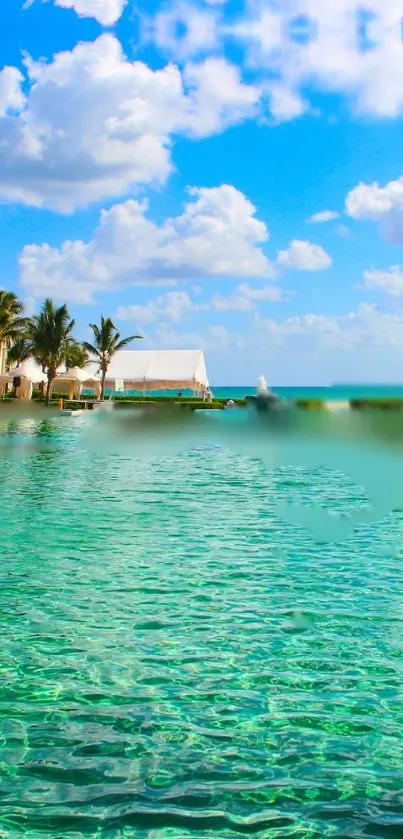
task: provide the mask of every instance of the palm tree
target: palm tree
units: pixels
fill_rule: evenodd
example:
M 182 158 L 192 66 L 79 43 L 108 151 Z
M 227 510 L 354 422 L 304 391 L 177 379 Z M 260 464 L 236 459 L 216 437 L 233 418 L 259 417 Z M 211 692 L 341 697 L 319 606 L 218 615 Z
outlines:
M 72 332 L 75 322 L 70 316 L 67 305 L 56 307 L 53 301 L 47 297 L 38 315 L 31 319 L 28 331 L 28 335 L 32 348 L 32 355 L 47 373 L 46 405 L 49 405 L 52 384 L 56 376 L 58 367 L 64 364 L 73 341 Z
M 89 354 L 87 349 L 83 345 L 72 340 L 66 352 L 65 361 L 67 369 L 75 367 L 83 368 L 87 366 L 89 362 Z
M 8 362 L 12 365 L 19 367 L 22 363 L 30 358 L 32 354 L 32 346 L 26 334 L 21 333 L 21 336 L 16 338 L 9 349 L 7 355 Z
M 8 350 L 11 345 L 21 334 L 26 327 L 28 321 L 23 315 L 23 305 L 15 293 L 4 290 L 0 290 L 0 359 L 2 355 L 2 351 Z
M 94 334 L 94 345 L 88 342 L 84 342 L 84 346 L 91 355 L 93 355 L 98 363 L 101 374 L 101 400 L 104 400 L 105 386 L 105 381 L 108 368 L 114 355 L 134 340 L 139 339 L 143 336 L 135 335 L 122 339 L 114 324 L 110 318 L 101 317 L 100 327 L 96 324 L 89 324 Z

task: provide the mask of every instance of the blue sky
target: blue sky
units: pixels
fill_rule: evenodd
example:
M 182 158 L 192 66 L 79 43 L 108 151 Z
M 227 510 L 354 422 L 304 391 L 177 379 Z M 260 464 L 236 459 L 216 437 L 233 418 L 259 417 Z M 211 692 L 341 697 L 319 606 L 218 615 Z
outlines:
M 0 240 L 3 286 L 17 290 L 30 312 L 37 309 L 46 294 L 68 304 L 76 318 L 78 337 L 87 337 L 89 323 L 102 313 L 112 315 L 123 333 L 142 332 L 145 347 L 204 347 L 213 384 L 250 384 L 263 371 L 273 384 L 320 384 L 335 381 L 402 381 L 403 360 L 403 185 L 401 155 L 403 100 L 402 14 L 398 0 L 390 0 L 386 11 L 379 0 L 365 4 L 373 14 L 365 28 L 358 0 L 284 0 L 281 6 L 271 1 L 134 3 L 123 0 L 34 0 L 30 3 L 3 0 L 0 39 Z

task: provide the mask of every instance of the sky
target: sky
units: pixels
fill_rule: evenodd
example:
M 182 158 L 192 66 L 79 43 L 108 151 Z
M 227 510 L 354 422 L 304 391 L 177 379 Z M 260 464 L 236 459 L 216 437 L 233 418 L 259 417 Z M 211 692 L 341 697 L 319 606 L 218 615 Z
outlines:
M 321 385 L 336 382 L 403 382 L 403 8 L 400 0 L 297 0 L 135 0 L 3 0 L 0 39 L 0 226 L 1 286 L 18 292 L 29 313 L 37 311 L 46 296 L 70 306 L 79 339 L 90 339 L 89 325 L 102 314 L 112 316 L 122 335 L 142 334 L 141 348 L 203 348 L 213 385 L 252 385 L 263 372 L 271 385 Z

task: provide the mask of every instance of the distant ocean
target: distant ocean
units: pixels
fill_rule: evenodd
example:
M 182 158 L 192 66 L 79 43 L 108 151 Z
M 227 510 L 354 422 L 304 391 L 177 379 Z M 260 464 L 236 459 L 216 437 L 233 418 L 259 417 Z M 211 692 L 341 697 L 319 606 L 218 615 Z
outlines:
M 344 401 L 355 398 L 383 397 L 388 398 L 398 397 L 403 398 L 403 384 L 338 384 L 327 387 L 291 387 L 271 387 L 272 392 L 286 400 L 294 400 L 300 398 L 322 399 L 332 401 Z M 234 386 L 216 386 L 212 385 L 211 389 L 214 397 L 231 399 L 242 398 L 246 395 L 254 395 L 256 391 L 256 385 Z M 169 391 L 154 391 L 147 394 L 156 396 L 169 393 Z M 182 390 L 183 396 L 191 396 L 191 392 Z M 138 390 L 129 392 L 138 395 Z
M 291 387 L 271 387 L 272 392 L 287 400 L 292 400 L 300 398 L 322 399 L 332 401 L 343 401 L 355 398 L 383 397 L 387 398 L 396 397 L 403 398 L 403 384 L 338 384 L 327 387 Z M 239 387 L 211 387 L 214 396 L 221 398 L 241 398 L 246 395 L 253 395 L 256 391 L 256 385 Z

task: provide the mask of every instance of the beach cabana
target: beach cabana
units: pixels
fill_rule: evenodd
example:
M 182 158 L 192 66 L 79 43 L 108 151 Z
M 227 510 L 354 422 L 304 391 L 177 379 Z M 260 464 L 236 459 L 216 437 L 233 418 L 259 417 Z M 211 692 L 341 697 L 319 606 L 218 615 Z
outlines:
M 108 370 L 106 378 L 106 388 L 112 390 L 137 390 L 142 392 L 164 390 L 189 390 L 200 393 L 209 386 L 203 350 L 122 350 L 115 354 Z
M 98 399 L 101 393 L 101 387 L 100 378 L 92 372 L 78 367 L 74 367 L 64 372 L 58 373 L 52 385 L 52 391 L 67 393 L 69 399 L 80 399 L 81 395 L 83 389 L 93 390 Z
M 11 369 L 0 376 L 0 382 L 2 393 L 5 384 L 10 383 L 12 384 L 16 382 L 16 398 L 26 400 L 32 399 L 33 385 L 47 382 L 47 377 L 38 364 L 30 359 Z

